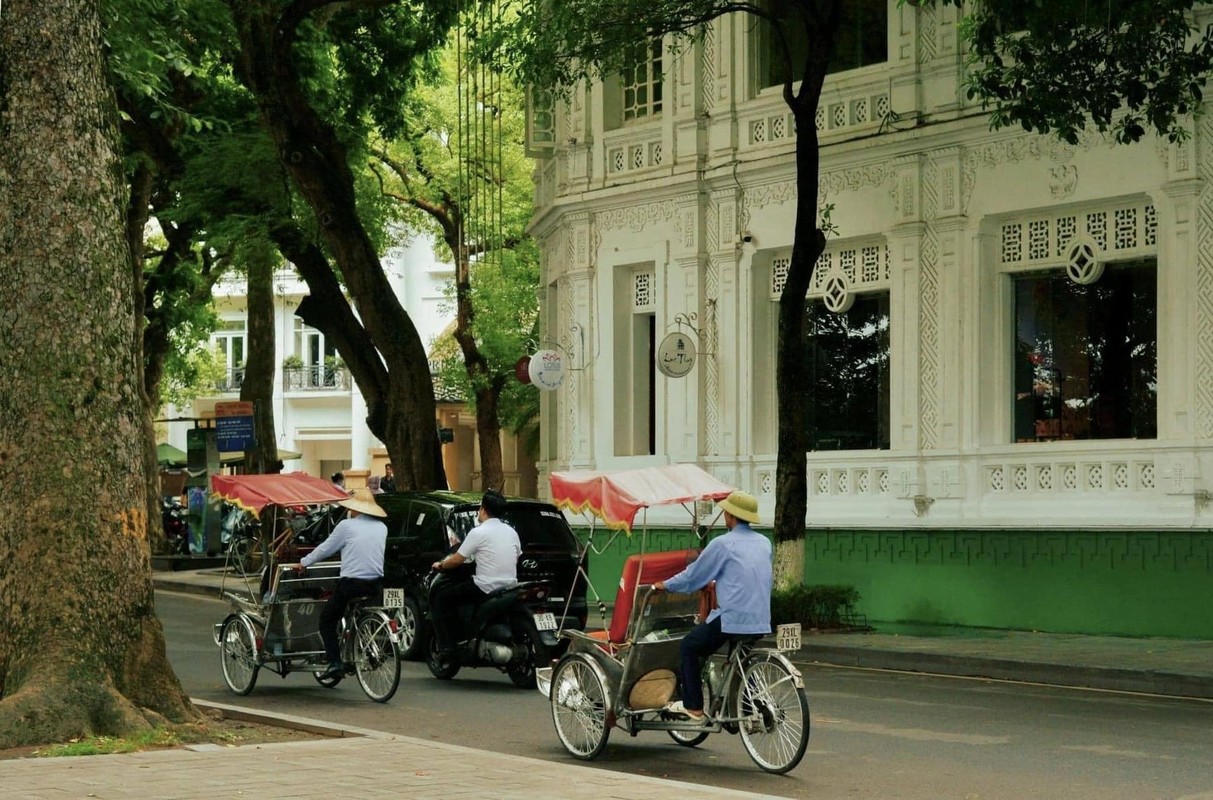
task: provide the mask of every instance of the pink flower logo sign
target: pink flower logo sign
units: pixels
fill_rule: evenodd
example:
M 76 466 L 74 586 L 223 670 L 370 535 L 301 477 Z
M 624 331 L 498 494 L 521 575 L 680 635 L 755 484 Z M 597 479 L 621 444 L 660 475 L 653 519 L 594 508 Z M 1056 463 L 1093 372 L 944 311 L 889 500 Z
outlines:
M 564 366 L 561 354 L 553 350 L 539 350 L 531 357 L 528 367 L 528 373 L 533 385 L 542 390 L 555 390 L 562 384 L 564 377 Z

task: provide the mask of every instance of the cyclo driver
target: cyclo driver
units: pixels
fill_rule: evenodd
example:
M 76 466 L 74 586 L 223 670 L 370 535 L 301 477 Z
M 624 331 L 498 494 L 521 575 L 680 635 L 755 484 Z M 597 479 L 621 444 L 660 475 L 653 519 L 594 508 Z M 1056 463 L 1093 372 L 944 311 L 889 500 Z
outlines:
M 507 508 L 507 501 L 501 493 L 490 489 L 484 493 L 478 512 L 479 524 L 469 532 L 456 552 L 432 564 L 434 571 L 449 571 L 474 558 L 475 574 L 471 580 L 461 579 L 445 581 L 434 587 L 431 596 L 431 611 L 437 645 L 441 656 L 450 657 L 455 648 L 455 630 L 458 624 L 460 606 L 467 603 L 480 604 L 492 591 L 517 585 L 517 562 L 522 550 L 517 531 L 501 519 Z
M 302 572 L 309 566 L 334 554 L 341 552 L 340 577 L 333 593 L 320 614 L 319 628 L 329 666 L 320 677 L 328 679 L 345 675 L 345 669 L 340 657 L 337 627 L 340 619 L 351 600 L 373 594 L 381 588 L 383 574 L 387 527 L 379 518 L 386 517 L 386 511 L 375 501 L 370 489 L 360 488 L 350 498 L 337 503 L 348 510 L 348 517 L 337 525 L 326 539 L 294 567 L 296 572 Z

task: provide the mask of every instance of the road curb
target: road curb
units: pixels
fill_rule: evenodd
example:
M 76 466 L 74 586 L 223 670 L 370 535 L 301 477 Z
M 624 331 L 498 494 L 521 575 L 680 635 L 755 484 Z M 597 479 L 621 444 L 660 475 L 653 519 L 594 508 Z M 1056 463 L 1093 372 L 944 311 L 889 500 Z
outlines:
M 1034 662 L 916 652 L 904 652 L 832 645 L 810 645 L 799 650 L 795 660 L 845 667 L 855 667 L 982 678 L 1051 685 L 1182 697 L 1208 700 L 1213 699 L 1213 680 L 1202 677 L 1172 673 Z
M 401 738 L 395 734 L 352 726 L 336 724 L 310 718 L 232 705 L 203 699 L 191 698 L 191 703 L 198 709 L 219 711 L 225 718 L 257 723 L 297 730 L 332 738 L 364 738 L 384 740 L 393 740 Z

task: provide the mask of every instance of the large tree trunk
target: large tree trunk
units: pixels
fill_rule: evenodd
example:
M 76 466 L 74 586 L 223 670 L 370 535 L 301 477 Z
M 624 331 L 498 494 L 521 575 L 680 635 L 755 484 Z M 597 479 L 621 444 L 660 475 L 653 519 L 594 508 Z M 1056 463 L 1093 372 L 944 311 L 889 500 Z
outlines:
M 279 4 L 244 0 L 228 0 L 240 38 L 239 77 L 257 98 L 262 120 L 280 152 L 281 161 L 320 224 L 321 236 L 338 267 L 357 308 L 359 322 L 386 365 L 386 386 L 368 386 L 365 393 L 383 399 L 380 408 L 371 410 L 396 471 L 398 488 L 423 489 L 445 486 L 436 421 L 436 406 L 425 347 L 416 328 L 389 285 L 376 248 L 358 214 L 354 181 L 346 149 L 333 129 L 307 101 L 291 52 L 301 18 L 279 18 Z M 340 339 L 337 347 L 347 365 L 367 356 L 345 350 Z M 350 370 L 362 390 L 360 371 Z M 303 273 L 310 289 L 317 292 L 308 273 Z M 290 8 L 286 13 L 296 15 L 299 8 Z
M 123 734 L 148 723 L 152 711 L 179 720 L 193 713 L 166 659 L 162 629 L 154 613 L 147 536 L 146 417 L 139 385 L 131 258 L 124 231 L 125 190 L 118 146 L 116 106 L 106 81 L 97 6 L 88 0 L 7 0 L 0 41 L 0 351 L 0 609 L 0 747 L 56 741 L 87 734 Z
M 277 448 L 273 401 L 275 342 L 273 292 L 273 271 L 279 260 L 276 250 L 266 242 L 260 242 L 246 250 L 247 282 L 248 350 L 240 396 L 242 400 L 254 402 L 254 432 L 256 439 L 255 447 L 245 452 L 245 468 L 247 473 L 256 474 L 276 473 L 281 471 Z
M 505 483 L 501 442 L 501 426 L 499 417 L 500 381 L 495 381 L 493 386 L 480 389 L 476 392 L 476 406 L 477 432 L 480 449 L 481 475 L 481 490 L 495 489 L 504 493 Z

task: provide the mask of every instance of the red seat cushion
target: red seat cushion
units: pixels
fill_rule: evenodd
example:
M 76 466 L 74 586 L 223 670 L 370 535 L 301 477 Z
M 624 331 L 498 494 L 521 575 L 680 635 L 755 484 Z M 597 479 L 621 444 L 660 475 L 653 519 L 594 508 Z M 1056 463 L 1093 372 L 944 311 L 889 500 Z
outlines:
M 638 585 L 649 585 L 659 580 L 665 580 L 679 573 L 698 556 L 700 551 L 693 549 L 675 551 L 630 555 L 625 562 L 606 639 L 611 643 L 620 644 L 626 640 L 628 626 Z

